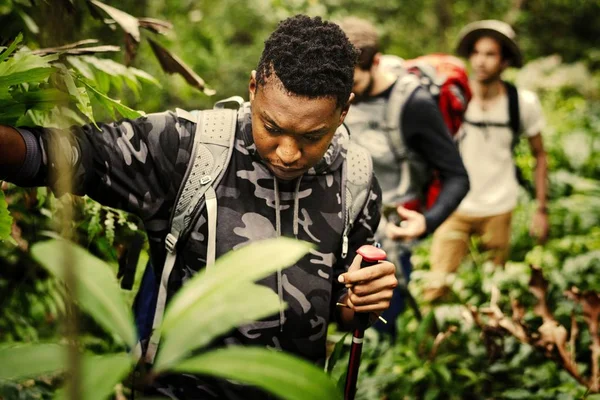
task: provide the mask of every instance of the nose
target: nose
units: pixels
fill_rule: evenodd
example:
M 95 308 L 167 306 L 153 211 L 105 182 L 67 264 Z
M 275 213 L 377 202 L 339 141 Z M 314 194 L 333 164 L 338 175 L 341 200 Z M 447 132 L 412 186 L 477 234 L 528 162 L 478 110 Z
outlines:
M 276 150 L 276 153 L 281 162 L 285 165 L 291 165 L 297 161 L 301 158 L 301 150 L 295 138 L 285 135 L 281 139 Z

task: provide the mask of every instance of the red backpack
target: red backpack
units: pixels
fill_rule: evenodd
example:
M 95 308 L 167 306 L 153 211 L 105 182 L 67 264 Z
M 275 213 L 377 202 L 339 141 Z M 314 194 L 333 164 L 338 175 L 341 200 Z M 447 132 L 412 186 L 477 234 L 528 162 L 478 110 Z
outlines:
M 448 54 L 435 53 L 404 61 L 404 67 L 411 73 L 419 77 L 422 85 L 427 88 L 437 102 L 447 127 L 451 136 L 455 136 L 463 121 L 467 106 L 472 96 L 465 64 L 458 58 Z M 437 171 L 434 171 L 433 179 L 426 189 L 426 209 L 432 208 L 441 190 L 441 183 Z

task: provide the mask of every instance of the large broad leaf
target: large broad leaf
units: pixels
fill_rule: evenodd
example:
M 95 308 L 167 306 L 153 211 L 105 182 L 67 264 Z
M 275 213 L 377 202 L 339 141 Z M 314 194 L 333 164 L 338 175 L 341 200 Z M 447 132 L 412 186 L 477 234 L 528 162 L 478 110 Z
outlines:
M 181 363 L 174 368 L 175 371 L 189 373 L 205 374 L 230 379 L 261 388 L 287 400 L 324 399 L 341 399 L 341 394 L 327 375 L 320 369 L 304 360 L 299 359 L 289 354 L 258 348 L 229 347 L 231 348 L 217 350 L 192 358 Z
M 55 276 L 64 280 L 67 263 L 72 262 L 77 281 L 77 299 L 81 307 L 95 319 L 103 328 L 117 336 L 121 341 L 133 348 L 136 342 L 136 333 L 131 312 L 123 299 L 116 279 L 110 267 L 106 263 L 92 255 L 82 248 L 66 241 L 60 240 L 50 240 L 35 244 L 32 248 L 32 253 L 35 259 Z
M 220 292 L 224 285 L 230 285 L 241 284 L 245 282 L 253 282 L 267 276 L 281 268 L 287 267 L 292 265 L 310 250 L 313 246 L 309 243 L 287 238 L 276 238 L 256 242 L 225 254 L 216 261 L 215 265 L 198 273 L 177 293 L 166 311 L 163 328 L 167 330 L 185 318 L 187 308 L 207 297 Z
M 108 398 L 112 398 L 111 394 L 114 393 L 115 386 L 123 380 L 132 367 L 132 357 L 124 353 L 100 356 L 94 355 L 86 355 L 83 359 L 81 390 L 81 400 L 103 400 Z M 55 399 L 69 399 L 68 394 L 65 387 L 56 394 Z
M 3 193 L 0 189 L 0 241 L 5 239 L 11 234 L 12 218 L 7 207 L 8 207 Z
M 276 238 L 257 242 L 228 253 L 222 257 L 207 271 L 203 271 L 190 280 L 175 297 L 166 312 L 162 330 L 164 340 L 155 365 L 158 370 L 163 369 L 185 356 L 191 351 L 207 344 L 217 336 L 245 323 L 260 319 L 276 313 L 281 306 L 273 290 L 251 283 L 274 272 L 279 268 L 288 267 L 309 251 L 312 246 L 308 243 L 286 238 Z
M 33 344 L 3 345 L 0 349 L 0 379 L 13 380 L 17 380 L 39 376 L 45 374 L 65 371 L 67 363 L 66 354 L 67 350 L 66 346 L 55 344 L 45 344 L 37 343 Z
M 199 301 L 187 308 L 183 317 L 163 331 L 163 339 L 155 365 L 156 370 L 164 370 L 190 354 L 193 350 L 209 344 L 214 338 L 225 333 L 238 326 L 270 316 L 277 313 L 281 306 L 278 297 L 271 289 L 251 283 L 239 284 L 232 284 L 228 282 L 223 282 L 219 291 L 209 293 Z

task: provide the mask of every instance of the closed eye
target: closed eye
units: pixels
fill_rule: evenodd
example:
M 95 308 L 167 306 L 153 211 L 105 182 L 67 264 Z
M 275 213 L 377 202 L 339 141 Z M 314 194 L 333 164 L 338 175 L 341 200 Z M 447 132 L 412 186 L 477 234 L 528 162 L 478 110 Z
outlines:
M 269 133 L 276 134 L 282 133 L 282 130 L 279 128 L 268 125 L 264 125 L 265 128 Z

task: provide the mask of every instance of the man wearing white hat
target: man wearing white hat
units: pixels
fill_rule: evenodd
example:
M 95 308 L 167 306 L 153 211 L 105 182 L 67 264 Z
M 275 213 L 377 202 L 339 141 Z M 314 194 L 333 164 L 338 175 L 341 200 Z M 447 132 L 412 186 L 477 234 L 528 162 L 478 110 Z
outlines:
M 431 301 L 443 296 L 448 290 L 444 283 L 448 273 L 455 272 L 468 250 L 470 236 L 476 234 L 480 236 L 484 248 L 496 264 L 503 265 L 508 255 L 512 212 L 517 203 L 518 183 L 513 156 L 513 149 L 521 135 L 527 137 L 536 162 L 534 177 L 537 207 L 531 222 L 531 234 L 544 242 L 548 233 L 548 220 L 546 202 L 546 187 L 547 163 L 541 133 L 545 123 L 539 100 L 534 93 L 515 87 L 502 80 L 502 73 L 508 66 L 521 67 L 524 60 L 515 39 L 515 32 L 507 23 L 494 20 L 484 20 L 469 24 L 461 31 L 457 54 L 468 59 L 472 69 L 471 86 L 473 97 L 466 112 L 465 120 L 457 137 L 461 155 L 469 177 L 470 190 L 457 209 L 434 233 L 431 257 L 431 267 L 438 279 L 433 279 L 424 297 Z

